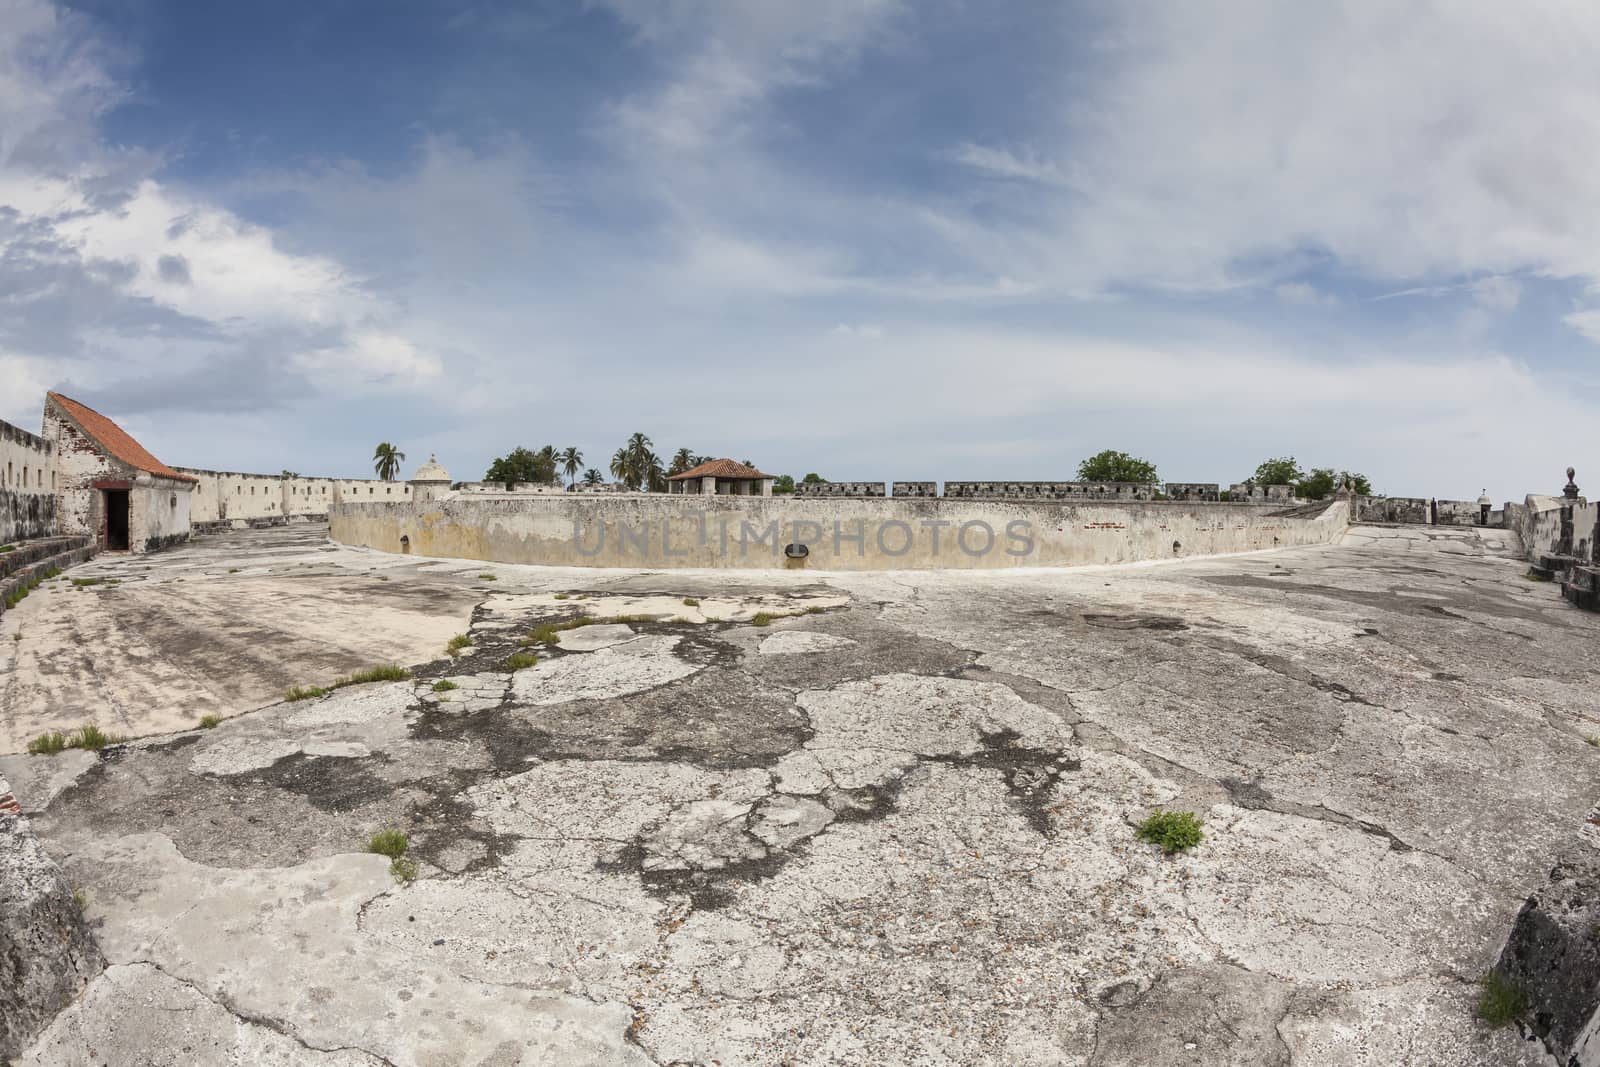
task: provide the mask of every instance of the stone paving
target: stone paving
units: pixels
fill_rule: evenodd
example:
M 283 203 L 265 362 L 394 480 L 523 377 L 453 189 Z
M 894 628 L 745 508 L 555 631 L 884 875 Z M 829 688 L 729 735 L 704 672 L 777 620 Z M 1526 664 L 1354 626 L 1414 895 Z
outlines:
M 118 726 L 144 738 L 100 752 L 0 759 L 37 838 L 78 889 L 107 966 L 21 1057 L 22 1064 L 1346 1064 L 1545 1065 L 1542 1045 L 1473 1018 L 1478 978 L 1494 962 L 1519 907 L 1600 795 L 1600 705 L 1591 655 L 1600 622 L 1526 579 L 1514 544 L 1500 530 L 1355 528 L 1342 545 L 1174 564 L 1024 573 L 839 575 L 594 572 L 387 557 L 320 544 L 312 531 L 259 531 L 140 561 L 140 596 L 156 601 L 175 584 L 272 582 L 255 608 L 221 594 L 184 600 L 193 645 L 160 642 L 117 666 L 127 676 L 179 673 L 209 632 L 275 612 L 365 619 L 334 656 L 296 661 L 297 651 L 240 660 L 235 713 L 270 688 L 327 682 L 389 648 L 413 676 L 259 708 L 200 731 L 190 691 L 122 678 Z M 1205 821 L 1200 846 L 1172 857 L 1135 837 L 1135 826 L 1155 809 L 1193 810 Z M 363 847 L 386 827 L 407 833 L 415 880 Z M 5 668 L 6 715 L 32 682 L 26 657 Z M 81 625 L 122 597 L 67 591 Z M 19 616 L 26 644 L 52 604 L 28 599 Z M 597 621 L 530 647 L 527 634 L 580 617 Z M 435 605 L 447 624 L 425 631 L 400 605 Z M 539 662 L 513 672 L 507 657 L 530 650 Z M 446 656 L 443 639 L 459 631 L 472 643 Z

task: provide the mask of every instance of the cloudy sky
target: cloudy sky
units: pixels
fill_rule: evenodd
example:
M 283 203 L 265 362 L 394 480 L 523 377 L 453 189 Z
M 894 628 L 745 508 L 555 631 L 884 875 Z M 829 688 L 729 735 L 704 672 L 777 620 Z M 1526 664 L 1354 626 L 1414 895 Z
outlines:
M 576 444 L 598 468 L 629 432 L 644 430 L 664 457 L 678 447 L 839 479 L 1070 478 L 1079 458 L 1108 446 L 1148 456 L 1169 480 L 1239 481 L 1272 454 L 1366 471 L 1381 491 L 1460 497 L 1558 490 L 1569 462 L 1600 489 L 1600 7 L 1591 0 L 1123 0 L 1113 3 L 986 0 L 583 0 L 544 3 L 212 2 L 0 0 L 0 418 L 37 429 L 43 390 L 55 387 L 118 417 L 167 462 L 231 469 L 360 475 L 381 438 L 470 478 L 509 447 Z

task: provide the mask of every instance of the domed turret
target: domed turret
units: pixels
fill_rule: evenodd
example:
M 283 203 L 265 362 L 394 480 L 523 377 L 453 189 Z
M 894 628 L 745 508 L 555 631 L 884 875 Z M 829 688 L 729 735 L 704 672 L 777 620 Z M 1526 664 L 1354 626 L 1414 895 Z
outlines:
M 414 502 L 428 501 L 438 499 L 448 492 L 452 479 L 448 472 L 438 463 L 435 455 L 431 454 L 429 460 L 420 467 L 408 483 L 412 489 L 411 497 Z

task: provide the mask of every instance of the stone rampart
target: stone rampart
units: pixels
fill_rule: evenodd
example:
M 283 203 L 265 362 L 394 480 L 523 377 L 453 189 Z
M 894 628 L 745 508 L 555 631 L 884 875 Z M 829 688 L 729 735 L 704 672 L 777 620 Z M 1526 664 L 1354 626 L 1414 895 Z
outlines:
M 1232 483 L 1229 489 L 1229 502 L 1263 505 L 1292 505 L 1296 499 L 1295 488 L 1291 485 L 1259 485 L 1247 483 Z
M 607 567 L 864 570 L 925 569 L 986 569 L 1116 563 L 1181 558 L 1331 542 L 1349 525 L 1344 501 L 1291 509 L 1250 508 L 1214 503 L 1084 501 L 1075 503 L 1009 500 L 711 497 L 642 494 L 610 497 L 508 497 L 489 494 L 456 494 L 436 501 L 392 504 L 340 501 L 330 508 L 331 535 L 336 541 L 393 552 L 527 564 Z
M 803 497 L 849 497 L 882 498 L 886 496 L 886 482 L 798 482 L 795 495 Z
M 898 481 L 892 483 L 892 496 L 899 498 L 935 498 L 939 496 L 938 483 L 934 481 Z
M 986 500 L 1127 501 L 1146 501 L 1155 499 L 1158 486 L 1129 482 L 1021 481 L 946 481 L 944 485 L 944 498 L 949 499 Z
M 1215 502 L 1220 500 L 1220 487 L 1218 483 L 1184 483 L 1170 482 L 1165 484 L 1164 493 L 1168 500 L 1186 502 L 1190 501 Z

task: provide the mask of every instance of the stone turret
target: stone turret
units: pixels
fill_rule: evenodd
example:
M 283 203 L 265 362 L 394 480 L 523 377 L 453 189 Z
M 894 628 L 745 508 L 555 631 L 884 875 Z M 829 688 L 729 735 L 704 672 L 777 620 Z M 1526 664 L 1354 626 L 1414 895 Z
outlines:
M 436 456 L 430 454 L 429 460 L 420 467 L 410 480 L 411 498 L 415 503 L 423 503 L 440 499 L 448 494 L 452 480 L 450 475 L 437 461 Z

